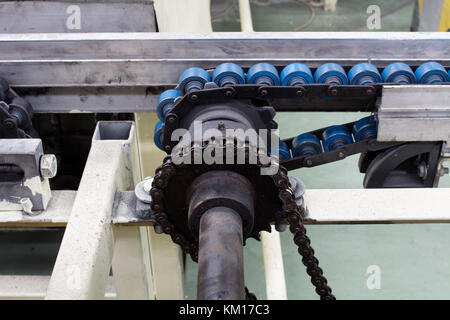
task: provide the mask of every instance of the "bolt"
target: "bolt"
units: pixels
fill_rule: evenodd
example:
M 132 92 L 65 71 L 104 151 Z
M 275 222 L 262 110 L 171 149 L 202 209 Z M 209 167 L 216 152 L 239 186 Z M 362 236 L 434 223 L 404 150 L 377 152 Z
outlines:
M 287 229 L 287 225 L 286 221 L 280 222 L 282 221 L 277 221 L 275 224 L 275 229 L 279 232 L 283 232 Z
M 172 115 L 169 115 L 167 118 L 168 123 L 172 123 L 171 124 L 175 123 L 176 120 L 176 116 Z
M 444 175 L 449 173 L 449 168 L 447 167 L 442 167 L 439 171 L 439 176 L 444 176 Z
M 220 122 L 219 121 L 217 128 L 222 131 L 226 129 L 226 127 L 224 123 Z
M 308 159 L 306 162 L 307 166 L 312 166 L 313 162 L 312 160 Z
M 338 155 L 338 157 L 342 159 L 345 158 L 345 154 L 343 152 L 339 152 Z
M 372 88 L 368 88 L 366 91 L 367 96 L 368 95 L 372 95 L 374 93 Z
M 32 215 L 32 211 L 33 205 L 32 200 L 31 202 L 30 198 L 21 198 L 19 202 L 20 202 L 21 205 L 24 212 L 30 215 Z
M 166 152 L 169 152 L 170 150 L 170 146 L 168 145 L 166 145 L 165 148 L 164 148 Z
M 425 163 L 423 162 L 419 164 L 417 168 L 417 173 L 420 178 L 425 179 L 426 179 L 427 173 L 427 167 Z
M 338 94 L 338 90 L 335 88 L 334 88 L 330 90 L 331 94 L 331 95 L 336 96 Z
M 301 96 L 303 95 L 303 91 L 301 90 L 297 90 L 296 93 L 296 95 L 300 97 Z
M 6 119 L 3 121 L 3 125 L 7 128 L 10 129 L 14 128 L 16 124 L 14 120 L 12 119 Z
M 231 90 L 227 90 L 225 93 L 226 96 L 228 97 L 232 97 L 233 95 L 233 91 Z
M 268 92 L 266 89 L 264 89 L 260 91 L 260 94 L 263 96 L 267 96 Z
M 161 234 L 163 233 L 163 229 L 161 225 L 157 224 L 154 225 L 154 230 L 156 234 Z
M 193 101 L 197 101 L 198 100 L 198 96 L 194 94 L 190 96 L 190 100 Z
M 41 155 L 40 164 L 40 173 L 43 178 L 47 178 L 49 179 L 55 177 L 57 173 L 57 160 L 55 155 L 53 154 L 46 154 L 42 156 Z

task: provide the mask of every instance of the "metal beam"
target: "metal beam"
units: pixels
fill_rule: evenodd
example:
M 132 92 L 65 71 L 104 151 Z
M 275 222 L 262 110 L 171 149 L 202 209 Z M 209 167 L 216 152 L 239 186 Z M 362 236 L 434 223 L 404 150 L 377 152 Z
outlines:
M 2 1 L 0 4 L 0 33 L 37 33 L 48 32 L 52 33 L 59 32 L 141 32 L 154 31 L 156 28 L 155 16 L 152 1 L 142 0 L 100 1 L 70 1 L 64 0 L 56 1 L 39 0 L 35 1 Z M 125 20 L 124 17 L 130 17 Z
M 114 253 L 112 263 L 112 267 L 113 277 L 118 299 L 147 300 L 156 298 L 153 284 L 152 271 L 149 246 L 148 241 L 149 237 L 147 227 L 142 227 L 116 226 L 114 229 Z
M 156 234 L 153 228 L 149 228 L 148 233 L 150 238 L 149 242 L 156 299 L 184 299 L 183 259 L 181 251 L 179 246 L 173 242 L 170 236 L 165 234 Z M 142 174 L 144 177 L 154 175 L 155 169 L 162 163 L 165 153 L 158 149 L 154 143 L 153 134 L 153 129 L 158 120 L 156 113 L 135 113 L 137 131 L 137 135 L 139 143 L 139 152 L 142 169 Z M 124 211 L 121 217 L 128 217 L 135 215 L 127 213 Z M 113 218 L 118 223 L 120 219 Z M 122 207 L 126 209 L 127 205 Z
M 69 218 L 77 192 L 75 191 L 52 191 L 52 196 L 49 202 L 47 209 L 36 215 L 29 215 L 21 211 L 4 211 L 0 212 L 0 227 L 56 227 L 65 227 Z
M 0 275 L 0 299 L 3 300 L 31 300 L 44 299 L 45 297 L 50 279 L 50 276 L 16 275 Z M 117 294 L 114 285 L 112 277 L 109 277 L 105 294 L 105 299 L 117 299 Z
M 129 154 L 136 151 L 135 125 L 131 122 L 99 122 L 93 138 L 91 148 L 66 229 L 55 264 L 47 293 L 46 299 L 100 299 L 104 297 L 108 277 L 111 266 L 113 251 L 113 234 L 111 222 L 111 215 L 115 193 L 119 190 L 131 190 L 134 186 L 134 178 L 133 167 L 137 165 Z
M 309 214 L 306 218 L 305 224 L 360 224 L 383 223 L 450 223 L 450 212 L 447 201 L 450 195 L 450 188 L 430 188 L 400 189 L 328 189 L 306 190 L 305 199 Z
M 246 68 L 260 61 L 270 62 L 280 67 L 294 61 L 304 62 L 314 68 L 325 62 L 334 61 L 348 67 L 359 62 L 368 61 L 381 68 L 394 61 L 403 61 L 415 67 L 426 61 L 435 60 L 450 68 L 450 35 L 445 33 L 233 33 L 142 33 L 0 34 L 0 76 L 5 78 L 17 92 L 30 101 L 36 112 L 146 112 L 155 110 L 157 95 L 165 88 L 175 86 L 181 73 L 187 68 L 195 66 L 210 69 L 223 62 L 232 61 Z
M 308 212 L 305 222 L 307 224 L 373 224 L 396 223 L 450 223 L 450 211 L 445 206 L 445 200 L 450 196 L 450 188 L 400 188 L 398 189 L 310 189 L 306 191 L 305 196 Z M 0 227 L 58 227 L 65 226 L 69 219 L 69 213 L 72 207 L 76 195 L 76 191 L 55 191 L 52 199 L 47 210 L 36 216 L 29 216 L 18 211 L 0 213 Z M 141 219 L 135 215 L 129 201 L 129 192 L 116 194 L 116 203 L 113 210 L 114 214 L 110 218 L 109 223 L 119 226 L 153 226 L 154 219 Z
M 424 85 L 420 86 L 410 85 L 404 86 L 383 86 L 383 89 L 380 106 L 378 112 L 378 130 L 377 141 L 446 141 L 448 145 L 450 142 L 450 86 L 442 85 Z
M 287 298 L 286 284 L 283 260 L 281 247 L 280 234 L 275 229 L 273 225 L 271 227 L 271 232 L 262 231 L 261 233 L 265 275 L 266 291 L 266 298 L 269 300 L 286 300 Z
M 426 61 L 434 60 L 450 67 L 450 35 L 446 33 L 284 33 L 277 32 L 268 33 L 90 33 L 56 34 L 0 34 L 0 74 L 8 80 L 13 87 L 111 86 L 144 86 L 175 85 L 182 71 L 188 67 L 197 66 L 208 69 L 226 61 L 232 61 L 248 68 L 256 62 L 265 61 L 281 66 L 293 61 L 307 62 L 312 68 L 328 61 L 339 62 L 345 66 L 368 60 L 380 67 L 395 61 L 402 61 L 414 66 Z
M 33 107 L 35 113 L 73 113 L 88 112 L 103 113 L 126 112 L 155 112 L 157 100 L 160 90 L 153 90 L 149 91 L 144 87 L 53 87 L 42 89 L 16 89 L 17 93 L 28 101 Z

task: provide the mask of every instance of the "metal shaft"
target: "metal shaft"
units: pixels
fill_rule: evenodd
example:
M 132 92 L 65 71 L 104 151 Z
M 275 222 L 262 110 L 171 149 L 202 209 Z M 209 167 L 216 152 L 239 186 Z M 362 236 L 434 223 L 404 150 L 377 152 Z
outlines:
M 199 244 L 198 275 L 198 282 L 197 295 L 199 300 L 241 300 L 245 299 L 243 259 L 243 235 L 242 220 L 239 214 L 227 207 L 214 207 L 205 212 L 202 216 L 200 221 Z

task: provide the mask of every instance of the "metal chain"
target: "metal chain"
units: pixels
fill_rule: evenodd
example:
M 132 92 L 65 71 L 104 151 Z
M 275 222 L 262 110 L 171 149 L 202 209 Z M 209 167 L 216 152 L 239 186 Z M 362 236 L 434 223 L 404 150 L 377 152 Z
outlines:
M 304 208 L 297 205 L 289 180 L 285 167 L 281 167 L 277 174 L 272 177 L 275 183 L 279 188 L 279 197 L 283 204 L 283 210 L 287 215 L 287 220 L 290 226 L 289 228 L 294 237 L 294 242 L 298 247 L 298 251 L 302 258 L 302 262 L 306 267 L 308 275 L 311 277 L 311 283 L 314 285 L 316 293 L 320 296 L 321 300 L 336 300 L 336 299 L 327 283 L 327 279 L 323 275 L 323 271 L 319 266 L 319 262 L 315 255 L 314 249 L 311 246 L 311 242 L 306 233 L 306 230 L 303 224 L 302 217 L 304 214 Z
M 336 299 L 327 283 L 327 279 L 323 275 L 323 271 L 319 266 L 319 262 L 315 255 L 305 228 L 302 221 L 303 208 L 297 205 L 285 167 L 279 166 L 278 172 L 271 177 L 279 190 L 278 196 L 282 203 L 282 207 L 287 216 L 287 220 L 290 225 L 290 230 L 294 236 L 294 242 L 298 247 L 298 252 L 302 257 L 302 261 L 305 266 L 317 293 L 322 300 L 334 300 Z M 151 207 L 155 214 L 155 219 L 165 233 L 171 236 L 173 242 L 181 246 L 185 253 L 190 255 L 193 261 L 198 262 L 198 246 L 195 242 L 187 240 L 176 228 L 170 221 L 167 215 L 164 211 L 164 204 L 163 200 L 165 187 L 167 186 L 172 176 L 176 174 L 177 166 L 172 162 L 170 154 L 164 158 L 163 164 L 156 169 L 155 175 L 150 192 L 152 199 Z M 193 157 L 195 151 L 199 152 L 198 147 L 191 147 L 191 153 Z M 246 287 L 246 298 L 250 296 Z M 271 165 L 270 164 L 264 165 L 258 164 L 262 167 Z
M 155 175 L 150 192 L 152 198 L 151 207 L 155 214 L 155 219 L 158 224 L 161 225 L 163 232 L 171 236 L 173 242 L 181 246 L 181 247 L 185 253 L 190 255 L 193 261 L 198 262 L 198 249 L 197 244 L 189 241 L 180 233 L 170 221 L 164 210 L 163 198 L 164 194 L 163 190 L 168 185 L 170 178 L 176 174 L 176 167 L 172 162 L 170 156 L 166 156 L 162 165 L 157 168 L 155 172 Z
M 293 213 L 288 216 L 288 220 L 290 224 L 290 230 L 294 235 L 294 242 L 298 247 L 298 251 L 302 257 L 302 263 L 306 266 L 308 275 L 311 277 L 311 283 L 314 285 L 316 293 L 320 296 L 321 300 L 336 300 L 335 296 L 332 293 L 332 289 L 328 286 L 326 277 L 323 274 L 323 270 L 319 266 L 319 262 L 314 253 L 314 249 L 310 246 L 311 241 L 307 235 L 303 224 L 297 213 Z

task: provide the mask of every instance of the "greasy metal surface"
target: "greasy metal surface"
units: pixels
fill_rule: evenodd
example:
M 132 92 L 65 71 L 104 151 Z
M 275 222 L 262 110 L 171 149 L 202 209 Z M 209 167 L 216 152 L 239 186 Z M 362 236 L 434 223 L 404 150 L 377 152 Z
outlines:
M 36 89 L 18 88 L 16 90 L 19 94 L 30 102 L 34 109 L 35 113 L 66 113 L 89 112 L 144 112 L 155 111 L 159 91 L 148 91 L 146 87 L 49 87 Z
M 189 204 L 188 221 L 190 229 L 194 237 L 198 237 L 200 221 L 203 214 L 210 209 L 214 207 L 225 207 L 233 209 L 241 217 L 245 235 L 247 236 L 252 232 L 254 221 L 254 210 L 255 192 L 251 182 L 243 176 L 231 171 L 209 171 L 196 178 L 192 183 L 187 192 L 187 200 Z
M 172 235 L 174 242 L 181 244 L 191 255 L 194 261 L 196 260 L 196 241 L 189 228 L 187 223 L 188 215 L 188 206 L 186 202 L 186 191 L 195 178 L 206 172 L 216 170 L 227 170 L 234 171 L 242 175 L 252 182 L 256 195 L 255 210 L 258 214 L 255 217 L 254 226 L 250 236 L 256 238 L 258 237 L 258 232 L 262 230 L 270 230 L 270 222 L 275 220 L 275 213 L 281 210 L 281 204 L 277 196 L 276 187 L 271 180 L 270 176 L 265 175 L 261 175 L 260 168 L 255 165 L 187 165 L 177 166 L 167 157 L 161 169 L 157 170 L 151 193 L 152 199 L 152 209 L 155 213 L 155 220 L 162 225 L 163 229 L 170 230 L 168 233 Z
M 245 296 L 244 284 L 242 219 L 238 213 L 231 209 L 226 207 L 214 207 L 205 212 L 202 216 L 200 222 L 198 279 L 197 294 L 198 300 L 242 300 Z
M 299 248 L 298 252 L 303 256 L 302 262 L 305 266 L 317 293 L 321 299 L 335 299 L 319 265 L 319 261 L 315 258 L 314 251 L 310 245 L 310 240 L 307 235 L 302 221 L 305 211 L 303 207 L 298 206 L 288 178 L 286 169 L 280 166 L 278 172 L 270 176 L 261 175 L 259 171 L 257 175 L 250 178 L 254 184 L 257 195 L 264 196 L 256 201 L 262 208 L 255 207 L 258 216 L 265 210 L 267 217 L 263 217 L 262 228 L 257 228 L 255 223 L 254 231 L 266 230 L 270 232 L 270 225 L 265 225 L 264 219 L 274 220 L 276 214 L 283 214 L 290 225 L 290 230 L 294 235 L 294 241 Z M 198 245 L 188 232 L 185 220 L 176 226 L 166 213 L 168 209 L 167 205 L 175 201 L 165 201 L 165 194 L 169 183 L 178 187 L 184 179 L 174 182 L 174 177 L 184 178 L 190 173 L 195 177 L 199 175 L 192 172 L 196 169 L 206 167 L 221 170 L 220 165 L 196 166 L 184 173 L 180 174 L 179 170 L 190 166 L 185 165 L 177 167 L 172 161 L 169 155 L 164 160 L 162 165 L 156 169 L 155 176 L 150 193 L 152 197 L 152 209 L 155 213 L 155 219 L 165 233 L 170 235 L 174 243 L 180 245 L 186 254 L 190 254 L 193 261 L 198 261 Z M 253 165 L 239 165 L 233 168 L 229 164 L 225 170 L 233 170 L 245 175 L 245 170 L 239 171 L 243 167 L 247 169 L 260 167 Z M 257 187 L 263 185 L 276 189 L 270 191 L 264 190 L 259 192 Z M 256 181 L 259 176 L 272 179 L 273 183 L 266 181 Z M 278 199 L 265 199 L 265 195 L 277 195 Z M 277 158 L 271 158 L 271 162 L 267 166 L 276 165 Z M 199 151 L 196 147 L 191 150 L 192 154 Z M 173 213 L 179 214 L 182 210 L 173 210 Z M 278 209 L 281 201 L 282 210 Z M 170 192 L 171 196 L 178 192 Z M 278 206 L 272 209 L 271 205 Z M 262 204 L 265 200 L 269 201 Z
M 178 101 L 170 112 L 170 116 L 175 121 L 166 121 L 164 126 L 163 143 L 164 149 L 168 154 L 179 141 L 171 138 L 174 131 L 179 128 L 189 129 L 191 135 L 195 135 L 196 123 L 201 122 L 204 134 L 208 133 L 208 129 L 216 129 L 220 126 L 225 128 L 221 130 L 223 137 L 228 129 L 235 130 L 237 129 L 246 131 L 250 128 L 261 134 L 268 148 L 270 148 L 270 140 L 271 131 L 268 129 L 276 129 L 277 125 L 273 120 L 276 112 L 272 107 L 268 105 L 256 107 L 248 98 L 257 96 L 255 86 L 244 85 L 235 87 L 247 92 L 243 96 L 239 96 L 235 99 L 226 95 L 231 92 L 237 93 L 233 88 L 227 88 L 205 89 L 196 91 L 188 94 Z M 266 134 L 262 135 L 261 129 L 267 129 Z M 203 136 L 205 140 L 210 137 Z

